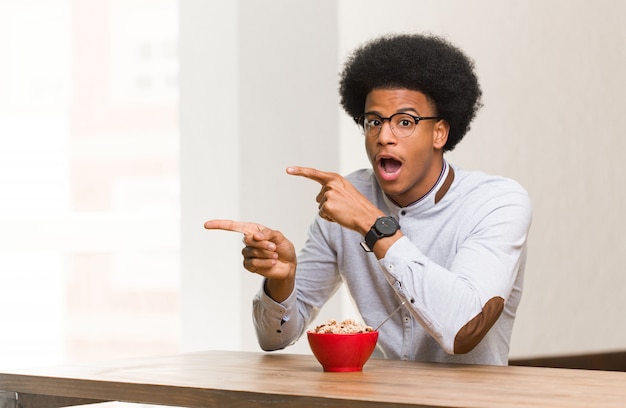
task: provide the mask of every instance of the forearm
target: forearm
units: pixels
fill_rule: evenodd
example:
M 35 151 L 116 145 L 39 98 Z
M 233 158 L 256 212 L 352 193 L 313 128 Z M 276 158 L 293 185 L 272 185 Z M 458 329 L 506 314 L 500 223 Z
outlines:
M 264 284 L 264 289 L 266 294 L 271 298 L 278 303 L 282 302 L 290 296 L 294 289 L 295 284 L 295 280 L 293 276 L 285 279 L 267 279 Z
M 499 318 L 517 273 L 516 263 L 495 266 L 485 262 L 467 275 L 453 267 L 448 269 L 431 261 L 407 240 L 403 240 L 389 252 L 387 257 L 381 262 L 390 283 L 401 298 L 406 299 L 408 307 L 414 316 L 448 354 L 463 354 L 473 349 L 482 339 Z M 463 263 L 467 271 L 472 270 L 468 263 Z M 407 263 L 407 257 L 410 252 L 411 261 Z

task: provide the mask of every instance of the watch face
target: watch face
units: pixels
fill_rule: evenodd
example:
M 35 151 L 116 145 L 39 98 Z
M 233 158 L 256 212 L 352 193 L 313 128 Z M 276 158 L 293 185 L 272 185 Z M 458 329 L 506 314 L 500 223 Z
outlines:
M 398 225 L 397 221 L 393 218 L 389 217 L 381 217 L 376 221 L 375 225 L 378 232 L 384 235 L 393 235 L 398 229 Z

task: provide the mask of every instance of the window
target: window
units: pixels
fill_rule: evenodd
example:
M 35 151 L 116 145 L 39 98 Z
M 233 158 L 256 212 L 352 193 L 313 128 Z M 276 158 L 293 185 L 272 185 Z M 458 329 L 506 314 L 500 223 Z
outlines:
M 179 263 L 178 100 L 178 2 L 171 0 L 94 0 L 87 2 L 53 0 L 0 3 L 0 56 L 9 63 L 0 64 L 0 326 L 0 360 L 5 368 L 178 351 Z

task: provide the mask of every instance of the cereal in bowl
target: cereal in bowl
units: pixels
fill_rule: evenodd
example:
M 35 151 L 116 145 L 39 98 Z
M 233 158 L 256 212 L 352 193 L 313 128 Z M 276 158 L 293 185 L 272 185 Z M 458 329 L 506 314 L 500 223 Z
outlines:
M 368 332 L 372 332 L 373 328 L 369 326 L 363 325 L 358 323 L 352 319 L 346 319 L 341 322 L 338 322 L 334 319 L 330 319 L 325 323 L 317 326 L 312 332 L 316 333 L 339 334 L 351 334 Z

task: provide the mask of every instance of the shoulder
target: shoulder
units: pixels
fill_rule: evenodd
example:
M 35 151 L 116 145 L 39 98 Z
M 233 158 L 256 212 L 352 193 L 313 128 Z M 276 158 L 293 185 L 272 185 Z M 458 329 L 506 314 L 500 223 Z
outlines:
M 519 216 L 531 218 L 532 206 L 531 199 L 528 192 L 520 183 L 513 179 L 501 176 L 493 175 L 478 171 L 468 171 L 455 167 L 455 181 L 453 185 L 453 189 L 463 203 L 466 208 L 471 208 L 478 213 L 489 212 L 499 208 L 508 208 L 515 211 Z
M 345 176 L 346 179 L 360 192 L 370 199 L 372 199 L 379 195 L 380 189 L 375 177 L 372 169 L 359 169 Z
M 489 196 L 498 196 L 504 194 L 520 195 L 528 197 L 528 193 L 524 187 L 517 181 L 503 176 L 492 175 L 479 171 L 468 171 L 454 166 L 456 188 L 457 192 L 464 195 L 480 193 Z
M 351 172 L 344 177 L 354 184 L 362 184 L 366 185 L 370 184 L 375 180 L 373 170 L 368 168 L 363 168 L 365 169 L 361 169 Z

